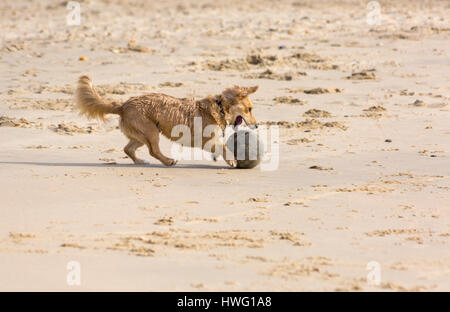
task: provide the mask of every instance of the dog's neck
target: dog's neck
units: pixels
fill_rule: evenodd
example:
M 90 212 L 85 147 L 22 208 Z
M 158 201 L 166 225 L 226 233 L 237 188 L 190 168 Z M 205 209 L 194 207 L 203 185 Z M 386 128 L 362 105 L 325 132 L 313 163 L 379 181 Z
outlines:
M 223 130 L 226 128 L 227 124 L 225 117 L 225 113 L 224 109 L 221 95 L 217 95 L 215 96 L 209 96 L 201 100 L 197 101 L 198 108 L 205 113 L 211 116 L 216 124 Z

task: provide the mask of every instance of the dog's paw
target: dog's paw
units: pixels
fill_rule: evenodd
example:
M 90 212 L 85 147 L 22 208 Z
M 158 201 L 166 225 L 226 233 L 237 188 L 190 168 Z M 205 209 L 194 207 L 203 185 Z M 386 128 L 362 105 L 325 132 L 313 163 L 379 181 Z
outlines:
M 172 166 L 176 165 L 177 161 L 177 160 L 172 159 L 168 159 L 168 160 L 164 162 L 164 165 L 168 166 Z
M 237 161 L 235 160 L 229 160 L 227 161 L 228 165 L 229 165 L 233 168 L 236 168 L 237 166 Z

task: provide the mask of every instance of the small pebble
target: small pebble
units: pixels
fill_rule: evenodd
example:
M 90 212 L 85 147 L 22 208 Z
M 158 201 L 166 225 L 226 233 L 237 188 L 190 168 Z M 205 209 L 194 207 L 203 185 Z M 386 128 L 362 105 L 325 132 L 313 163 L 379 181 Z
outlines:
M 425 106 L 425 103 L 424 102 L 420 100 L 417 100 L 412 104 L 411 105 L 419 107 L 421 107 Z

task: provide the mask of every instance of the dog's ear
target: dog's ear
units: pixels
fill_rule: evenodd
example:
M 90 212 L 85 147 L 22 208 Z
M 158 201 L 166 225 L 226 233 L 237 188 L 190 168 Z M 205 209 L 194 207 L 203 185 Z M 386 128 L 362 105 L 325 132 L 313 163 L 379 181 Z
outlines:
M 241 97 L 245 97 L 251 94 L 256 92 L 258 90 L 258 86 L 254 86 L 252 87 L 240 87 L 240 95 Z
M 258 90 L 258 86 L 248 87 L 241 87 L 237 85 L 236 84 L 233 88 L 229 88 L 224 91 L 223 90 L 222 96 L 226 99 L 230 101 L 230 105 L 236 99 L 240 99 L 244 98 Z
M 249 94 L 250 94 L 254 93 L 258 90 L 259 86 L 254 86 L 252 87 L 247 87 L 246 89 L 248 93 Z
M 233 101 L 241 96 L 242 90 L 239 86 L 236 85 L 232 88 L 228 88 L 222 92 L 222 95 L 224 99 L 228 102 L 229 101 L 230 103 L 230 105 Z

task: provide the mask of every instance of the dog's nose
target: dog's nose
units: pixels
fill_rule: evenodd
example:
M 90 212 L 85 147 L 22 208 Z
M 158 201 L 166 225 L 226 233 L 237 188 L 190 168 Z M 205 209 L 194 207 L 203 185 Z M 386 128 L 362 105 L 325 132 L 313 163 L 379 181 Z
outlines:
M 255 128 L 258 128 L 258 126 L 259 125 L 255 124 Z

